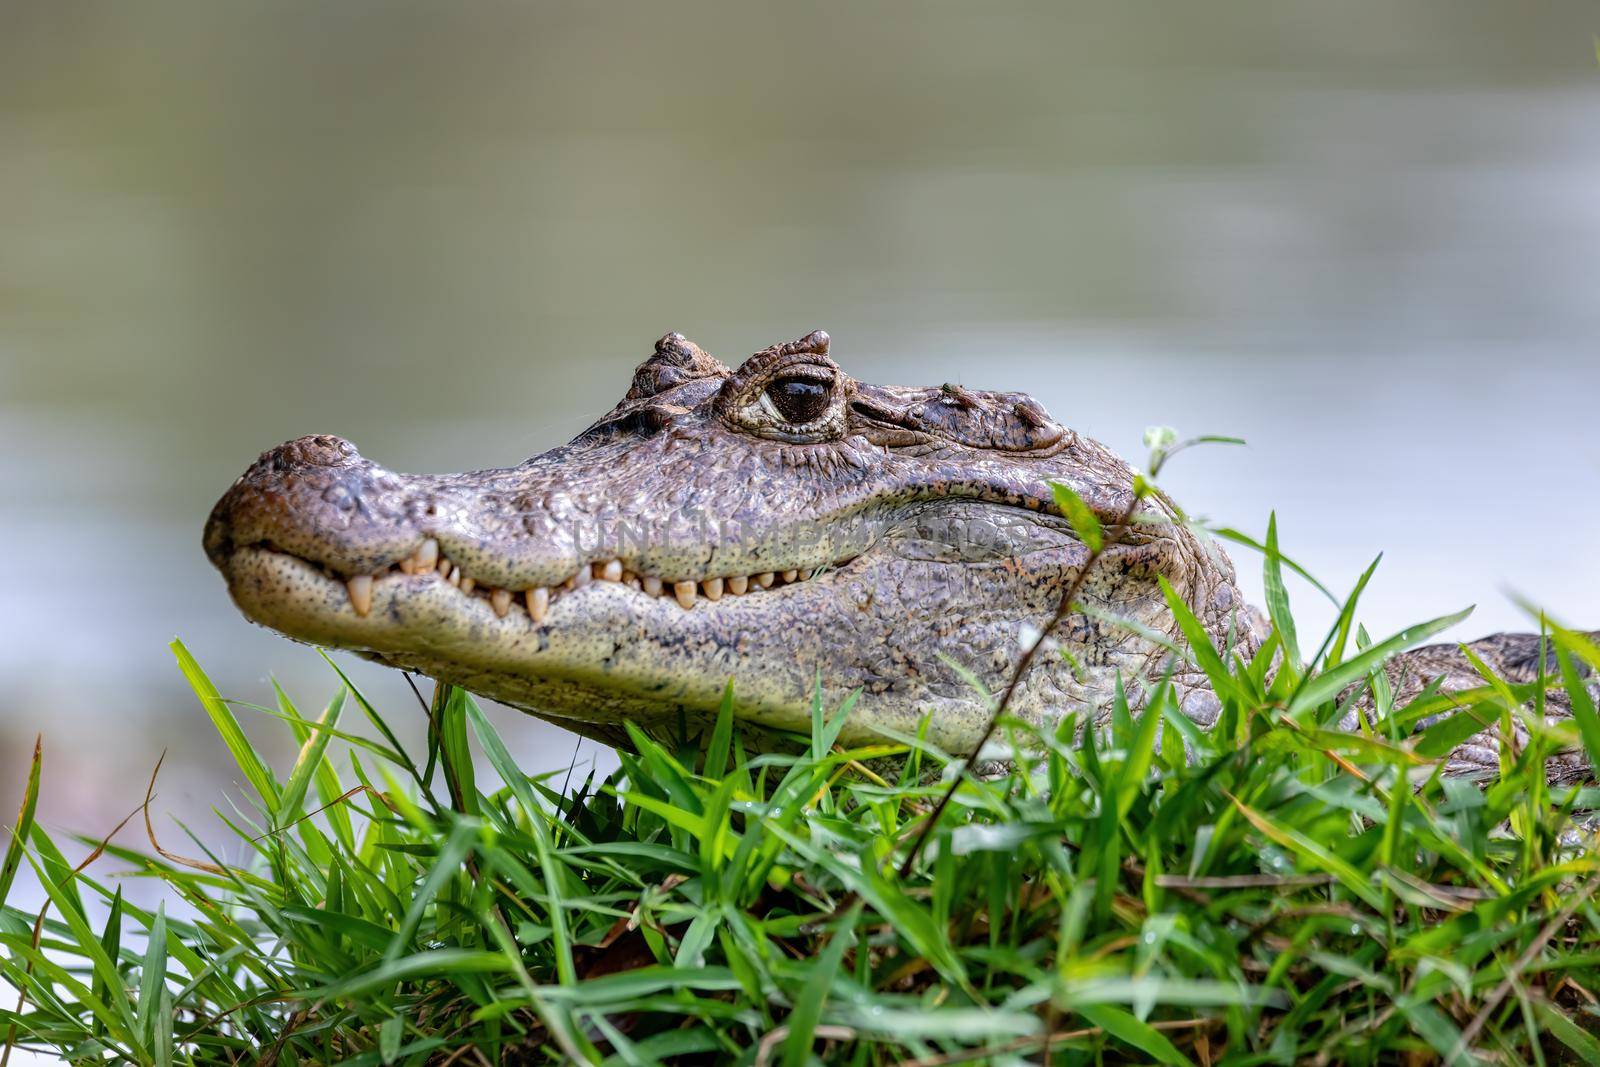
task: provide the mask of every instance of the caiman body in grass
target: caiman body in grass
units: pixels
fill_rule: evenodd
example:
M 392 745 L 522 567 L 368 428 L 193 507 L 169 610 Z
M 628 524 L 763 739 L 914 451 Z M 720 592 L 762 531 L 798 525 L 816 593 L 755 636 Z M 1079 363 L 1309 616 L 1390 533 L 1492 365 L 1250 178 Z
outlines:
M 1159 492 L 1133 506 L 1134 470 L 1103 446 L 1058 423 L 1030 396 L 953 387 L 887 388 L 853 380 L 830 358 L 826 333 L 763 350 L 732 371 L 677 333 L 661 338 L 618 405 L 577 438 L 514 467 L 448 475 L 404 475 L 381 468 L 337 436 L 300 437 L 262 455 L 215 506 L 204 545 L 246 616 L 298 640 L 340 648 L 448 681 L 610 743 L 624 739 L 623 719 L 660 732 L 699 727 L 714 715 L 732 678 L 737 715 L 747 727 L 805 732 L 817 685 L 828 708 L 860 692 L 842 737 L 866 741 L 882 727 L 911 732 L 927 716 L 931 740 L 952 752 L 969 753 L 983 734 L 991 709 L 972 683 L 1002 691 L 1029 630 L 1044 626 L 1074 582 L 1080 605 L 1052 635 L 1062 654 L 1039 656 L 1015 692 L 1011 712 L 1037 721 L 1108 707 L 1117 679 L 1154 681 L 1173 668 L 1158 636 L 1183 643 L 1160 583 L 1165 578 L 1220 647 L 1252 652 L 1264 636 L 1262 618 L 1244 604 L 1225 553 L 1189 529 Z M 1451 689 L 1483 684 L 1459 651 L 1440 645 L 1398 657 L 1388 670 L 1405 693 L 1441 676 Z M 1538 640 L 1501 634 L 1473 647 L 1514 681 L 1537 675 Z M 1051 482 L 1069 485 L 1107 529 L 1107 546 L 1096 560 L 1055 506 Z M 1208 726 L 1219 709 L 1200 672 L 1180 666 L 1173 675 L 1185 714 Z M 1454 755 L 1453 770 L 1492 770 L 1497 756 L 1487 737 Z

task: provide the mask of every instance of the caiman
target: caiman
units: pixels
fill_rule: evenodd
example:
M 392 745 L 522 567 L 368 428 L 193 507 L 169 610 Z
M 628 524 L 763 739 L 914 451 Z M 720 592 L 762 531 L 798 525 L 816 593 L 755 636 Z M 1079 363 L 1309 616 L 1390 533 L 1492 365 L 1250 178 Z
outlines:
M 949 752 L 968 755 L 986 731 L 993 693 L 1003 690 L 1028 634 L 1047 624 L 1067 590 L 1079 605 L 1051 635 L 1060 654 L 1039 656 L 1017 686 L 1008 710 L 1044 722 L 1076 709 L 1107 709 L 1116 682 L 1173 677 L 1184 713 L 1208 727 L 1220 709 L 1198 669 L 1174 663 L 1165 642 L 1184 643 L 1159 583 L 1167 580 L 1219 647 L 1251 653 L 1265 637 L 1265 621 L 1242 600 L 1229 559 L 1214 541 L 1196 534 L 1165 495 L 1149 494 L 1134 512 L 1134 470 L 1105 447 L 1057 422 L 1029 395 L 955 387 L 899 388 L 854 381 L 831 359 L 825 332 L 759 351 L 734 371 L 676 332 L 660 339 L 617 406 L 574 439 L 514 467 L 437 476 L 387 471 L 338 436 L 303 436 L 264 453 L 223 496 L 208 519 L 203 544 L 244 615 L 286 635 L 447 681 L 608 743 L 625 743 L 624 719 L 656 732 L 702 727 L 717 712 L 731 678 L 736 712 L 745 729 L 806 732 L 817 687 L 830 708 L 859 693 L 841 739 L 871 740 L 881 726 L 912 733 L 926 717 L 929 739 Z M 1484 684 L 1459 646 L 1436 645 L 1399 655 L 1386 667 L 1401 699 L 1436 681 L 1450 691 Z M 1497 634 L 1469 647 L 1511 682 L 1537 678 L 1540 642 L 1535 635 Z M 1096 559 L 1055 504 L 1052 481 L 1071 487 L 1108 533 Z M 1486 732 L 1454 752 L 1448 770 L 1489 774 L 1499 763 L 1495 739 Z M 1588 776 L 1588 763 L 1576 756 L 1551 770 L 1566 780 Z

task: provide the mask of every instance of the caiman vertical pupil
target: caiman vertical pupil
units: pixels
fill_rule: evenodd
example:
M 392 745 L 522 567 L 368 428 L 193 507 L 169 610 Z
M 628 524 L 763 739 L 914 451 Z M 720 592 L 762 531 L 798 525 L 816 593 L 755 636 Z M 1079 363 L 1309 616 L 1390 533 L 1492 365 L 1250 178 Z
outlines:
M 808 424 L 818 419 L 826 412 L 829 401 L 829 384 L 812 379 L 797 377 L 788 377 L 775 380 L 765 390 L 779 414 L 790 423 L 798 425 Z

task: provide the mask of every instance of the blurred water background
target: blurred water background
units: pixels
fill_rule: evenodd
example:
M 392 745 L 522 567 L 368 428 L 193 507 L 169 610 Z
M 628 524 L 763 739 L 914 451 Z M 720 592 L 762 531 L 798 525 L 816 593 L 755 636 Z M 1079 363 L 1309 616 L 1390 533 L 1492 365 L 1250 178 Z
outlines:
M 235 775 L 165 647 L 180 634 L 230 697 L 270 703 L 269 675 L 315 711 L 337 684 L 316 654 L 243 622 L 199 548 L 209 505 L 260 450 L 306 432 L 338 432 L 391 468 L 426 472 L 509 464 L 567 439 L 617 400 L 656 336 L 677 328 L 731 364 L 766 344 L 826 327 L 848 372 L 870 381 L 1030 390 L 1061 420 L 1135 457 L 1146 424 L 1245 436 L 1251 447 L 1198 452 L 1176 461 L 1167 482 L 1190 509 L 1259 534 L 1276 507 L 1287 549 L 1341 590 L 1379 550 L 1387 552 L 1363 614 L 1374 633 L 1476 602 L 1479 612 L 1455 637 L 1528 624 L 1507 591 L 1528 595 L 1566 619 L 1600 627 L 1600 437 L 1593 420 L 1600 381 L 1600 87 L 1593 3 L 1372 2 L 1038 4 L 104 3 L 0 1 L 0 651 L 0 805 L 9 810 L 36 732 L 45 735 L 44 823 L 100 832 L 138 803 L 156 757 L 169 750 L 157 807 L 201 829 Z M 502 709 L 497 718 L 531 767 L 566 767 L 575 739 Z M 415 735 L 421 717 L 398 675 L 352 660 L 346 668 Z M 1254 595 L 1259 563 L 1236 553 Z M 1310 618 L 1331 615 L 1301 592 Z

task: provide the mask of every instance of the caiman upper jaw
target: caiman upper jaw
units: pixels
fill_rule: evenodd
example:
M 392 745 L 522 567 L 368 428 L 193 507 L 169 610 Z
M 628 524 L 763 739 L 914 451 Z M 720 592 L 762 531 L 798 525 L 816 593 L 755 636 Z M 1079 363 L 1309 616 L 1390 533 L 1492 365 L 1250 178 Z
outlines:
M 245 551 L 290 556 L 329 578 L 345 582 L 354 614 L 364 617 L 370 613 L 375 583 L 391 574 L 431 575 L 465 593 L 485 599 L 500 619 L 519 606 L 537 623 L 544 621 L 552 601 L 593 581 L 612 581 L 654 597 L 669 597 L 688 610 L 697 603 L 780 587 L 812 577 L 818 568 L 777 568 L 750 573 L 688 577 L 637 573 L 620 558 L 582 559 L 565 566 L 566 578 L 542 584 L 497 585 L 472 563 L 475 547 L 451 530 L 450 518 L 459 517 L 460 501 L 442 510 L 439 478 L 394 474 L 364 459 L 350 442 L 328 434 L 295 439 L 265 453 L 239 478 L 212 511 L 203 539 L 212 563 L 231 578 L 235 555 Z

